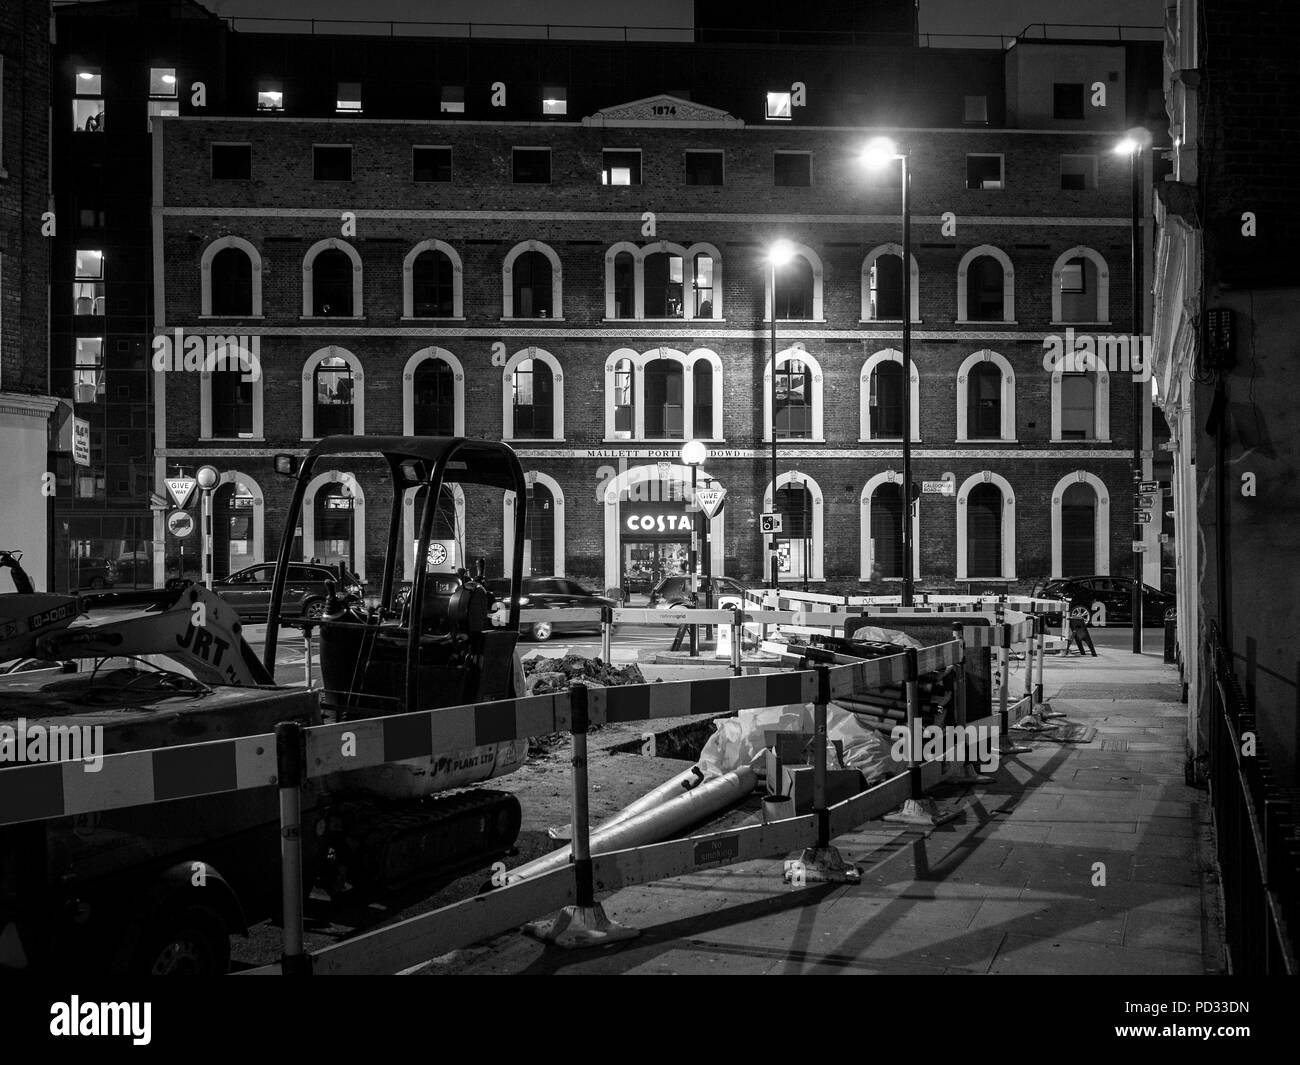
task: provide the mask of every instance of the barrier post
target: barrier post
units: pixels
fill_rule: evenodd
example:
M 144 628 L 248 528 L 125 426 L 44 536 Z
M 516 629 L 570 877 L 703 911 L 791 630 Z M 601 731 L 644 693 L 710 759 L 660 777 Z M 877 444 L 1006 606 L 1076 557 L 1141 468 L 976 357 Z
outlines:
M 1008 653 L 1010 646 L 1010 626 L 1002 620 L 999 624 L 998 645 L 999 667 L 1001 672 L 1002 680 L 999 696 L 1000 737 L 1004 737 L 1004 742 L 1010 742 L 1010 746 L 1004 746 L 1001 753 L 1026 753 L 1033 748 L 1009 741 L 1009 715 L 1008 698 L 1009 694 Z
M 919 673 L 916 647 L 904 648 L 905 664 L 906 727 L 907 733 L 907 762 L 910 797 L 905 800 L 900 810 L 886 815 L 883 819 L 887 821 L 933 826 L 937 823 L 937 811 L 932 801 L 925 799 L 921 771 L 922 729 L 920 719 L 919 696 Z
M 303 881 L 301 827 L 301 794 L 305 756 L 305 735 L 302 727 L 297 721 L 283 721 L 275 726 L 280 824 L 282 875 L 282 905 L 283 909 L 281 975 L 311 975 L 311 956 L 304 949 Z
M 1047 627 L 1045 618 L 1040 615 L 1035 615 L 1035 619 L 1038 630 L 1043 637 L 1040 641 L 1040 651 L 1037 662 L 1037 682 L 1035 690 L 1035 702 L 1043 702 L 1044 684 L 1043 677 L 1045 653 L 1045 640 Z
M 1036 658 L 1037 638 L 1037 631 L 1036 618 L 1031 615 L 1029 631 L 1026 635 L 1025 670 L 1024 680 L 1025 684 L 1025 697 L 1029 699 L 1031 708 L 1035 705 L 1033 686 L 1034 667 Z
M 743 612 L 743 607 L 739 604 L 733 607 L 733 619 L 731 625 L 731 667 L 733 675 L 737 677 L 742 676 L 742 670 Z
M 582 947 L 630 938 L 638 934 L 637 930 L 620 925 L 610 920 L 594 897 L 594 877 L 590 846 L 587 734 L 589 729 L 588 690 L 585 684 L 574 682 L 568 687 L 571 710 L 572 773 L 571 826 L 572 831 L 571 856 L 575 879 L 575 904 L 563 907 L 555 917 L 524 925 L 526 933 L 544 942 L 567 948 Z
M 302 629 L 305 657 L 305 684 L 307 689 L 311 690 L 313 686 L 313 659 L 312 620 L 304 618 Z
M 965 667 L 966 651 L 964 637 L 964 626 L 960 623 L 953 623 L 953 634 L 960 647 L 959 657 L 955 667 L 955 684 L 953 700 L 955 725 L 964 731 L 968 714 Z M 971 763 L 975 760 L 971 757 L 967 746 L 967 757 L 957 765 L 956 772 L 946 778 L 951 782 L 968 783 L 991 783 L 993 778 L 976 771 Z
M 797 862 L 786 862 L 784 876 L 787 881 L 798 883 L 800 878 L 806 882 L 856 883 L 860 881 L 861 869 L 844 861 L 837 847 L 830 844 L 830 827 L 827 794 L 826 762 L 828 746 L 827 739 L 827 715 L 831 694 L 830 666 L 822 664 L 815 666 L 818 680 L 817 693 L 813 704 L 814 718 L 813 812 L 816 818 L 816 846 L 805 848 Z
M 611 662 L 612 650 L 613 618 L 613 607 L 602 607 L 602 631 L 601 636 L 602 658 L 607 664 Z

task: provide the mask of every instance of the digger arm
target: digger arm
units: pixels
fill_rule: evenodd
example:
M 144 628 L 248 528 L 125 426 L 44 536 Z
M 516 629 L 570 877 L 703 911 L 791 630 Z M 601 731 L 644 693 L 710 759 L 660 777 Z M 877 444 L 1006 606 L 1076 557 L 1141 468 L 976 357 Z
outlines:
M 208 589 L 193 584 L 180 590 L 110 593 L 81 597 L 88 615 L 67 628 L 37 639 L 38 654 L 48 659 L 161 655 L 180 663 L 200 681 L 213 686 L 254 686 L 274 683 L 271 676 L 242 637 L 242 624 L 236 611 Z

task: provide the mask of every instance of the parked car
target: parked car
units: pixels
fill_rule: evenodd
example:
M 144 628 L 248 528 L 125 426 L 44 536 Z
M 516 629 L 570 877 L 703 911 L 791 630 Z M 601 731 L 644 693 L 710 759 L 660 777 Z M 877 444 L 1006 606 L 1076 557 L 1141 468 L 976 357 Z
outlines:
M 519 604 L 522 609 L 588 609 L 618 606 L 614 599 L 593 593 L 574 580 L 553 576 L 549 577 L 531 577 L 523 579 Z M 521 624 L 521 632 L 540 642 L 547 640 L 557 631 L 599 631 L 599 622 L 585 621 L 572 622 L 546 620 Z M 485 582 L 485 586 L 494 597 L 494 605 L 503 604 L 509 595 L 509 579 L 497 578 Z
M 1131 599 L 1133 586 L 1133 578 L 1102 575 L 1090 575 L 1064 578 L 1046 581 L 1033 593 L 1038 597 L 1068 599 L 1072 608 L 1083 607 L 1092 611 L 1098 602 L 1104 609 L 1104 625 L 1109 626 L 1132 625 Z M 1148 585 L 1142 584 L 1142 614 L 1144 627 L 1163 626 L 1165 610 L 1175 607 L 1175 596 Z M 1061 614 L 1048 615 L 1048 624 L 1055 627 L 1061 624 Z
M 100 556 L 74 558 L 72 562 L 75 575 L 72 584 L 74 588 L 83 589 L 87 588 L 97 590 L 113 587 L 119 580 L 119 571 L 116 563 L 113 559 Z
M 323 615 L 329 591 L 327 582 L 334 582 L 340 596 L 359 602 L 364 594 L 364 584 L 342 563 L 291 563 L 286 580 L 281 618 L 318 618 Z M 264 620 L 268 618 L 273 580 L 276 563 L 249 566 L 214 581 L 213 590 L 246 620 Z M 174 578 L 166 583 L 169 588 L 192 584 L 188 578 Z
M 689 575 L 676 575 L 662 578 L 650 593 L 650 606 L 657 609 L 664 609 L 680 606 L 688 601 L 691 593 L 691 579 Z M 746 599 L 744 586 L 732 578 L 719 576 L 710 578 L 713 588 L 713 601 L 715 608 L 743 603 Z M 704 580 L 700 577 L 698 606 L 703 607 L 705 603 Z

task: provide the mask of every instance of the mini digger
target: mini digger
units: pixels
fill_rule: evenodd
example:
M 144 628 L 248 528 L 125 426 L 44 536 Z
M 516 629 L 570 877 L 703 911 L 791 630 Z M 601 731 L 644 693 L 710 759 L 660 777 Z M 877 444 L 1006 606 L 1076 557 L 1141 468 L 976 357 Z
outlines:
M 280 910 L 277 789 L 264 787 L 43 820 L 27 820 L 15 748 L 32 729 L 101 737 L 100 754 L 173 748 L 230 737 L 267 735 L 285 719 L 306 725 L 381 717 L 524 695 L 523 673 L 516 647 L 527 487 L 517 457 L 505 443 L 458 438 L 333 436 L 316 443 L 304 457 L 276 455 L 276 471 L 294 480 L 280 542 L 262 659 L 254 654 L 237 611 L 203 586 L 59 596 L 35 592 L 15 553 L 0 553 L 17 591 L 0 596 L 0 909 L 0 971 L 219 975 L 229 968 L 230 938 Z M 368 898 L 420 890 L 505 854 L 516 840 L 522 815 L 515 796 L 475 785 L 519 768 L 528 754 L 526 738 L 308 779 L 303 794 L 304 882 L 337 897 Z M 323 618 L 281 621 L 285 582 L 313 477 L 356 460 L 390 489 L 388 532 L 378 596 L 359 603 L 333 589 Z M 472 574 L 434 536 L 443 485 L 472 485 L 515 495 L 510 606 L 494 613 L 481 559 Z M 277 684 L 275 656 L 290 623 L 319 650 L 320 686 Z M 417 531 L 411 543 L 403 532 L 409 509 Z

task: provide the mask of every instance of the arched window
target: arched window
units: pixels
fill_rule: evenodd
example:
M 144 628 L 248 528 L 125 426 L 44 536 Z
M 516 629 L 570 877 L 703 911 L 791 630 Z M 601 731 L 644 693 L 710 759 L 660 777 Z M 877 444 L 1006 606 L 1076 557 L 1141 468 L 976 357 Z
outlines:
M 692 317 L 710 319 L 714 317 L 714 294 L 715 260 L 713 256 L 703 253 L 696 253 L 693 257 L 693 277 L 694 303 L 691 309 Z
M 455 301 L 454 267 L 450 258 L 444 251 L 431 249 L 418 253 L 412 265 L 412 285 L 413 317 L 432 318 L 446 318 L 456 316 Z
M 1095 381 L 1090 373 L 1063 373 L 1060 383 L 1060 440 L 1084 440 L 1095 439 L 1096 405 Z
M 313 418 L 314 436 L 321 438 L 332 435 L 345 435 L 354 433 L 354 413 L 353 402 L 354 384 L 352 366 L 341 356 L 329 356 L 322 359 L 315 367 L 313 381 Z
M 513 412 L 511 437 L 518 439 L 551 439 L 554 434 L 554 388 L 551 368 L 539 359 L 524 359 L 514 369 L 510 380 Z
M 631 439 L 635 431 L 635 365 L 629 358 L 619 359 L 613 369 L 613 438 L 624 439 Z
M 1001 404 L 1002 372 L 994 363 L 978 363 L 971 369 L 967 386 L 967 439 L 999 439 L 1001 435 Z
M 613 300 L 612 317 L 616 319 L 632 319 L 636 317 L 635 286 L 636 261 L 632 253 L 624 251 L 615 255 L 613 265 Z
M 342 482 L 334 482 L 317 489 L 314 505 L 315 524 L 313 557 L 326 564 L 345 563 L 349 570 L 356 571 L 356 552 L 354 514 L 354 498 L 348 485 Z
M 957 320 L 961 322 L 1014 321 L 1014 270 L 1010 259 L 1003 251 L 991 245 L 981 245 L 966 252 L 959 263 L 957 277 Z
M 1016 580 L 1015 545 L 1016 541 L 1015 498 L 1009 483 L 1000 475 L 988 470 L 970 475 L 957 491 L 957 581 L 992 580 Z
M 967 499 L 966 576 L 972 579 L 1002 577 L 1003 544 L 1002 539 L 1003 517 L 1003 502 L 1001 490 L 995 485 L 989 483 L 973 486 Z
M 432 518 L 430 539 L 441 543 L 447 550 L 447 557 L 435 567 L 430 560 L 428 568 L 440 571 L 467 565 L 465 527 L 465 496 L 462 487 L 455 483 L 443 483 Z M 413 580 L 416 560 L 416 549 L 430 492 L 426 486 L 405 490 L 403 502 L 403 535 L 407 546 L 403 564 L 404 579 Z
M 555 502 L 549 487 L 535 481 L 527 487 L 527 506 L 525 516 L 524 575 L 533 576 L 548 576 L 556 574 L 555 537 Z
M 1007 441 L 1015 439 L 1016 428 L 1015 409 L 1015 377 L 1011 364 L 1001 355 L 986 348 L 971 355 L 959 366 L 957 381 L 957 440 L 995 439 Z
M 1109 323 L 1109 271 L 1105 259 L 1096 251 L 1085 246 L 1076 246 L 1061 254 L 1054 264 L 1052 275 L 1052 320 L 1056 323 Z
M 255 436 L 254 416 L 255 396 L 259 385 L 253 374 L 236 368 L 213 370 L 210 375 L 211 403 L 211 431 L 209 435 L 216 438 L 251 438 Z
M 903 574 L 903 502 L 900 482 L 884 482 L 877 486 L 871 497 L 870 506 L 870 524 L 872 540 L 871 560 L 879 568 L 881 578 L 901 578 Z
M 692 372 L 693 376 L 693 438 L 709 438 L 713 437 L 714 414 L 713 367 L 709 362 L 701 359 L 695 362 Z
M 213 494 L 213 563 L 215 576 L 220 578 L 257 561 L 254 522 L 255 504 L 261 504 L 246 484 L 233 480 L 218 485 Z
M 983 256 L 974 260 L 967 271 L 967 318 L 972 321 L 1001 321 L 1005 319 L 1003 299 L 1003 268 L 993 257 Z
M 261 257 L 256 247 L 244 238 L 229 235 L 214 240 L 205 248 L 200 261 L 201 301 L 200 313 L 204 316 L 260 317 L 262 313 Z
M 899 244 L 886 244 L 873 249 L 862 262 L 862 320 L 901 320 L 903 315 L 902 288 L 902 250 Z M 919 321 L 919 273 L 915 256 L 910 256 L 910 292 L 911 316 L 913 321 Z
M 815 281 L 814 270 L 810 261 L 804 255 L 795 255 L 791 260 L 776 270 L 776 315 L 779 320 L 806 320 L 815 318 L 814 307 Z
M 684 394 L 682 364 L 676 360 L 665 358 L 657 358 L 647 363 L 644 370 L 644 389 L 645 399 L 644 422 L 644 434 L 646 439 L 682 439 L 684 432 Z
M 684 318 L 683 283 L 683 260 L 680 255 L 661 252 L 647 255 L 644 262 L 644 298 L 645 318 Z
M 763 510 L 773 510 L 783 515 L 783 528 L 780 534 L 767 534 L 764 575 L 770 575 L 773 554 L 777 560 L 778 580 L 783 581 L 802 580 L 806 574 L 809 580 L 824 580 L 824 511 L 822 491 L 816 480 L 796 470 L 779 475 L 775 496 L 771 483 L 765 488 Z
M 869 426 L 872 439 L 901 438 L 903 430 L 903 370 L 901 362 L 880 362 L 871 373 L 869 385 Z
M 211 261 L 211 314 L 215 316 L 252 316 L 254 312 L 253 285 L 253 262 L 243 249 L 236 246 L 228 246 L 218 251 Z
M 808 361 L 793 356 L 777 367 L 775 383 L 775 430 L 777 438 L 809 438 L 813 436 L 813 373 Z
M 437 358 L 426 358 L 415 367 L 413 379 L 413 433 L 419 436 L 456 436 L 457 393 L 454 369 L 444 360 Z
M 345 252 L 336 248 L 322 250 L 316 257 L 312 265 L 312 315 L 320 317 L 348 317 L 354 315 L 353 298 L 353 262 Z
M 1094 572 L 1096 549 L 1096 495 L 1092 486 L 1085 482 L 1075 482 L 1066 488 L 1061 503 L 1061 575 L 1086 575 Z
M 525 318 L 554 318 L 552 296 L 552 277 L 550 260 L 539 251 L 525 251 L 514 260 L 512 271 L 512 292 L 514 317 Z

